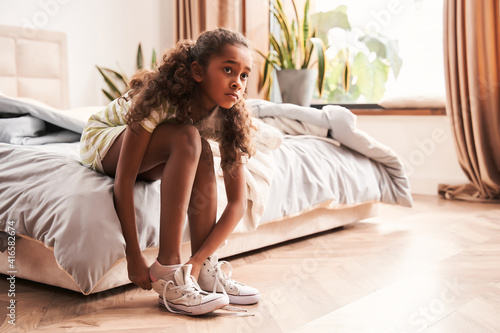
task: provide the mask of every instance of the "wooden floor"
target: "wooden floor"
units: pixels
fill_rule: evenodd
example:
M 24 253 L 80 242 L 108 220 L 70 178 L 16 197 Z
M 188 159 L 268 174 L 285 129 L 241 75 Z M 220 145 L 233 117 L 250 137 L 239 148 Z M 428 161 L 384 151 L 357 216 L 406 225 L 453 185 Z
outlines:
M 224 312 L 195 318 L 172 314 L 160 309 L 157 304 L 157 295 L 151 291 L 143 291 L 131 285 L 90 296 L 17 279 L 16 284 L 16 326 L 9 325 L 6 318 L 0 328 L 1 332 L 39 331 L 44 332 L 245 332 L 429 332 L 500 332 L 500 205 L 442 201 L 436 197 L 416 196 L 414 208 L 409 209 L 396 206 L 383 206 L 381 216 L 339 229 L 231 259 L 234 278 L 260 289 L 263 298 L 259 304 L 245 307 L 252 316 L 236 317 Z M 8 287 L 6 276 L 2 275 L 0 283 L 0 313 L 5 319 Z

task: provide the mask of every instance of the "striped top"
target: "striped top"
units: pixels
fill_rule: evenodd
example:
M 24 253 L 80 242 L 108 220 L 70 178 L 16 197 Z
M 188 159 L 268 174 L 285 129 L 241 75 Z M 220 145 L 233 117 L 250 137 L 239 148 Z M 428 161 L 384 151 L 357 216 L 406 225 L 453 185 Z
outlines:
M 127 127 L 126 115 L 131 105 L 131 100 L 116 99 L 101 111 L 94 114 L 90 117 L 81 136 L 80 145 L 80 151 L 81 161 L 84 166 L 99 172 L 104 173 L 101 163 L 102 160 L 116 139 Z M 199 121 L 193 125 L 199 130 L 201 137 L 221 143 L 222 133 L 222 115 L 219 108 L 217 106 Z M 144 119 L 140 122 L 141 126 L 151 134 L 159 124 L 166 122 L 175 122 L 175 109 L 169 106 L 165 103 L 161 110 L 155 110 L 151 112 L 150 116 Z

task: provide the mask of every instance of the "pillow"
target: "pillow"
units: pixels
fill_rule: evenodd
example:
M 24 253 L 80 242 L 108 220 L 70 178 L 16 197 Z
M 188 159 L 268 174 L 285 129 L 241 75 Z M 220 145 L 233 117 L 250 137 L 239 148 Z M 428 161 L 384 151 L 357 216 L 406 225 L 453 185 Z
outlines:
M 78 133 L 82 133 L 88 119 L 91 115 L 103 109 L 102 106 L 85 107 L 68 110 L 59 110 L 38 101 L 26 98 L 16 98 L 0 95 L 0 112 L 23 115 L 28 114 L 35 118 L 40 119 L 57 126 Z
M 31 138 L 39 136 L 44 133 L 46 128 L 44 121 L 30 116 L 28 115 L 14 118 L 4 118 L 0 119 L 0 142 L 14 144 L 23 144 L 23 140 L 27 138 Z

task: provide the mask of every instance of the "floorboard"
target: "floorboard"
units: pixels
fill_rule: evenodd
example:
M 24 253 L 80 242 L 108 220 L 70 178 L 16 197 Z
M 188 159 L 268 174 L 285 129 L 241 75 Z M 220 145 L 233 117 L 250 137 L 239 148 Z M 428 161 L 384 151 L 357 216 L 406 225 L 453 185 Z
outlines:
M 222 311 L 199 317 L 189 317 L 168 313 L 157 305 L 157 294 L 129 285 L 89 296 L 16 278 L 16 326 L 8 324 L 7 309 L 9 300 L 7 276 L 0 275 L 0 332 L 230 332 L 395 332 L 399 333 L 412 332 L 500 332 L 500 209 L 500 205 L 447 201 L 431 196 L 416 196 L 413 209 L 383 204 L 381 215 L 338 229 L 231 258 L 234 278 L 259 289 L 263 299 L 258 305 L 244 306 L 248 311 L 245 316 L 236 316 L 231 312 Z

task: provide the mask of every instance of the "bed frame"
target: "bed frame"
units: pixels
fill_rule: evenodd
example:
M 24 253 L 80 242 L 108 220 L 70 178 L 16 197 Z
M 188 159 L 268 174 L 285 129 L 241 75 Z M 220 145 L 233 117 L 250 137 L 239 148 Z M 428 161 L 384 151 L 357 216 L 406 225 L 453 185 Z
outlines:
M 68 108 L 68 84 L 66 35 L 60 32 L 44 31 L 40 30 L 28 32 L 19 27 L 0 26 L 0 91 L 6 95 L 17 97 L 27 97 L 39 100 L 57 108 Z M 218 253 L 221 258 L 232 256 L 338 227 L 377 215 L 379 211 L 379 203 L 364 203 L 353 206 L 331 206 L 328 202 L 294 216 L 283 217 L 279 220 L 263 224 L 251 233 L 232 233 L 225 246 L 219 249 Z M 16 242 L 16 259 L 17 277 L 82 292 L 72 277 L 59 266 L 55 259 L 53 249 L 39 242 L 22 236 Z M 123 258 L 115 264 L 103 277 L 90 293 L 95 293 L 130 283 L 127 276 L 126 263 Z M 8 270 L 7 252 L 0 253 L 0 273 L 7 274 Z M 144 251 L 147 260 L 152 263 L 156 257 L 158 248 L 151 248 Z M 182 253 L 184 260 L 190 256 L 190 244 L 185 242 L 182 246 Z

